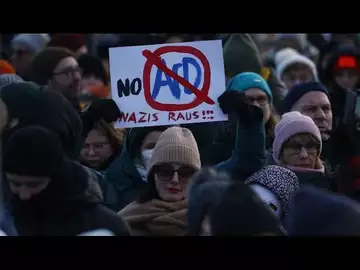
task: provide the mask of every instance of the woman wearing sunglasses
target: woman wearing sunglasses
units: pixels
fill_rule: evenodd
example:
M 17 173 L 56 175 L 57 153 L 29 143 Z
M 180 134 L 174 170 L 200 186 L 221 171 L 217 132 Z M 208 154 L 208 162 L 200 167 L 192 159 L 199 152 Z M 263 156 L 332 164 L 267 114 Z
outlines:
M 144 236 L 184 236 L 187 232 L 188 228 L 187 221 L 187 191 L 191 177 L 201 168 L 200 156 L 197 144 L 191 131 L 185 128 L 175 127 L 171 127 L 164 131 L 160 137 L 153 151 L 147 175 L 147 180 L 148 184 L 144 194 L 135 202 L 129 205 L 119 212 L 119 215 L 123 217 L 128 223 L 131 229 L 133 235 Z

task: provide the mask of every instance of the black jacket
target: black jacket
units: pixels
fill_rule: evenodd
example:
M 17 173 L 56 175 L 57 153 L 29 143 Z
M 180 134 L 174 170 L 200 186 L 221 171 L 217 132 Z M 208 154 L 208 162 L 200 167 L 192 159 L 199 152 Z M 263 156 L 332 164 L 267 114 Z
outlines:
M 91 186 L 86 173 L 73 163 L 69 163 L 69 170 L 66 175 L 66 179 L 60 179 L 63 181 L 51 181 L 46 189 L 35 196 L 26 201 L 20 201 L 15 195 L 10 202 L 10 211 L 13 216 L 16 229 L 20 236 L 74 236 L 87 231 L 98 229 L 106 229 L 111 231 L 117 236 L 125 236 L 130 234 L 126 223 L 114 212 L 103 205 L 99 193 Z

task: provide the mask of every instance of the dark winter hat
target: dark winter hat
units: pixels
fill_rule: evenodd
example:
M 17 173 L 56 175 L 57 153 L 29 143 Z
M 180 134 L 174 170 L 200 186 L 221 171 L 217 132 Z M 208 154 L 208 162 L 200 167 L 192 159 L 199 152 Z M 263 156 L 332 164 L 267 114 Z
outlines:
M 226 174 L 217 172 L 211 168 L 203 168 L 195 175 L 194 175 L 189 188 L 188 197 L 188 229 L 189 235 L 196 236 L 200 234 L 202 221 L 204 220 L 205 216 L 209 215 L 213 210 L 222 197 L 225 190 L 229 187 L 232 182 L 230 178 Z
M 344 196 L 334 194 L 311 187 L 302 187 L 295 196 L 292 203 L 289 214 L 285 220 L 286 228 L 288 229 L 289 235 L 300 236 L 360 236 L 360 205 L 356 202 Z
M 323 66 L 323 62 L 324 62 L 326 56 L 330 55 L 331 56 L 332 54 L 336 49 L 339 45 L 338 42 L 332 41 L 329 42 L 324 44 L 320 50 L 317 63 L 317 67 L 319 75 L 319 79 L 323 82 L 325 78 L 324 72 L 325 66 Z M 325 63 L 329 62 L 328 61 L 328 59 L 326 59 Z
M 30 69 L 30 80 L 40 85 L 47 85 L 49 80 L 52 78 L 54 70 L 61 60 L 68 57 L 75 57 L 75 55 L 69 50 L 65 48 L 57 47 L 49 47 L 40 52 L 36 55 L 32 61 Z
M 5 86 L 11 83 L 15 83 L 24 82 L 24 80 L 19 76 L 15 74 L 4 74 L 0 75 L 0 89 Z
M 64 161 L 64 151 L 61 142 L 56 134 L 40 126 L 29 126 L 16 131 L 8 141 L 5 148 L 3 166 L 4 172 L 9 173 L 26 176 L 51 177 L 57 173 Z
M 38 109 L 41 104 L 40 91 L 41 93 L 41 87 L 34 83 L 30 82 L 13 82 L 1 88 L 0 96 L 6 105 L 8 109 L 9 116 L 9 120 L 14 118 L 18 118 L 20 122 L 25 124 L 32 121 L 38 117 Z
M 81 148 L 82 132 L 82 123 L 78 114 L 66 98 L 61 94 L 57 92 L 49 90 L 44 90 L 44 88 L 30 82 L 23 82 L 25 83 L 11 84 L 2 88 L 0 95 L 8 109 L 9 119 L 18 118 L 18 124 L 15 128 L 19 128 L 31 125 L 38 125 L 46 128 L 56 133 L 62 141 L 64 148 L 70 158 L 77 158 Z M 8 138 L 15 131 L 8 129 Z
M 255 184 L 259 185 L 267 189 L 276 195 L 281 204 L 281 219 L 288 214 L 290 202 L 295 194 L 299 187 L 298 179 L 296 175 L 291 171 L 285 168 L 278 166 L 274 165 L 270 165 L 265 167 L 248 178 L 245 183 L 250 185 Z M 270 203 L 258 193 L 257 193 L 264 201 L 266 203 Z
M 18 34 L 14 36 L 14 37 L 11 41 L 11 46 L 21 45 L 25 47 L 29 51 L 33 53 L 36 53 L 44 49 L 49 41 L 50 40 L 50 36 L 49 35 L 45 33 L 31 34 L 21 33 L 23 34 Z
M 250 187 L 241 182 L 236 182 L 227 189 L 222 196 L 222 198 L 210 216 L 210 220 L 212 235 L 217 236 L 246 236 L 269 235 L 284 235 L 285 233 L 280 220 L 276 215 L 256 194 Z
M 306 82 L 297 84 L 292 87 L 287 94 L 283 100 L 282 113 L 290 112 L 295 103 L 303 96 L 308 93 L 311 92 L 322 92 L 328 96 L 329 98 L 329 94 L 327 88 L 322 84 L 318 82 L 312 81 L 310 82 Z
M 40 110 L 38 120 L 34 123 L 43 126 L 54 132 L 58 135 L 62 142 L 65 150 L 68 155 L 68 157 L 76 159 L 80 152 L 82 145 L 82 123 L 81 119 L 79 115 L 68 100 L 60 93 L 51 90 L 47 90 L 42 92 L 42 103 L 44 104 Z
M 48 45 L 50 47 L 62 47 L 67 49 L 73 52 L 74 53 L 83 46 L 86 45 L 85 37 L 84 34 L 72 34 L 68 33 L 70 34 L 56 34 L 52 35 L 51 40 Z
M 107 73 L 103 64 L 101 60 L 98 58 L 89 54 L 82 54 L 82 55 L 78 57 L 78 62 L 83 72 L 83 77 L 85 77 L 93 75 L 97 78 L 101 79 L 101 80 L 106 86 L 108 83 L 108 78 Z
M 331 81 L 333 76 L 334 72 L 335 71 L 339 69 L 355 69 L 359 70 L 360 68 L 360 53 L 358 49 L 354 46 L 352 45 L 341 45 L 335 49 L 334 50 L 324 69 L 324 80 L 327 81 Z

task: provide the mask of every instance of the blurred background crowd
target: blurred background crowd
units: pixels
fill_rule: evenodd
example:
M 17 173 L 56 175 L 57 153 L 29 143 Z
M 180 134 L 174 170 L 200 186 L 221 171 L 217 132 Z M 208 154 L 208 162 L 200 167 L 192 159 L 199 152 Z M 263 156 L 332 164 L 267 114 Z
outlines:
M 163 33 L 135 34 L 78 34 L 52 33 L 32 34 L 0 34 L 0 124 L 2 151 L 0 229 L 9 235 L 75 235 L 95 229 L 106 229 L 116 235 L 360 235 L 360 219 L 360 95 L 360 70 L 359 33 L 317 33 L 232 34 L 226 33 L 202 34 Z M 222 39 L 225 74 L 227 84 L 218 101 L 221 110 L 229 116 L 229 121 L 220 122 L 124 129 L 115 129 L 113 123 L 118 119 L 121 110 L 111 98 L 109 64 L 109 48 L 114 47 L 159 44 Z

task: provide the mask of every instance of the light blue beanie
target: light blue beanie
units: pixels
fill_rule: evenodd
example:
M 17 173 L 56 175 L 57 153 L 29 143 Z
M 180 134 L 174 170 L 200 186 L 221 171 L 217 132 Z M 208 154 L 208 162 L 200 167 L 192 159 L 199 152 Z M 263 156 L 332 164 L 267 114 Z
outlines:
M 261 76 L 256 73 L 250 72 L 244 72 L 237 75 L 230 80 L 227 85 L 227 91 L 235 91 L 244 92 L 249 89 L 252 88 L 257 88 L 265 92 L 269 98 L 270 102 L 272 102 L 272 93 L 267 83 Z
M 21 45 L 26 46 L 27 49 L 34 53 L 37 53 L 43 50 L 47 45 L 50 40 L 50 36 L 47 34 L 18 34 L 12 39 L 11 44 L 13 46 L 17 44 Z

